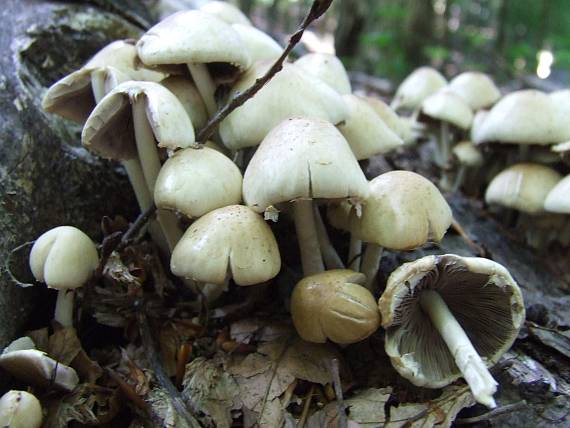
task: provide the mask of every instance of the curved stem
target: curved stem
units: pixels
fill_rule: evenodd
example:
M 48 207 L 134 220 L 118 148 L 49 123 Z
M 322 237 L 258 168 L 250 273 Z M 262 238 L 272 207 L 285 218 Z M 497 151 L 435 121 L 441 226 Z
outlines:
M 361 262 L 362 258 L 362 241 L 358 239 L 351 233 L 347 264 L 348 262 L 348 268 L 356 272 L 360 271 Z
M 74 295 L 74 291 L 70 290 L 63 289 L 58 291 L 55 311 L 54 315 L 54 319 L 58 322 L 65 327 L 73 327 L 73 317 Z
M 344 265 L 336 250 L 330 240 L 324 223 L 317 204 L 313 204 L 313 208 L 316 226 L 317 236 L 325 265 L 327 269 L 345 269 Z
M 478 402 L 492 408 L 497 407 L 493 395 L 497 389 L 497 383 L 492 376 L 463 329 L 457 321 L 438 292 L 433 290 L 426 290 L 421 292 L 420 303 L 421 307 L 429 317 L 434 326 L 445 342 L 463 376 L 471 389 L 473 395 Z
M 299 199 L 293 202 L 294 217 L 303 270 L 304 275 L 307 276 L 324 271 L 324 266 L 318 240 L 313 212 L 311 199 Z
M 137 97 L 133 103 L 132 108 L 135 138 L 139 157 L 144 177 L 148 188 L 151 195 L 153 195 L 155 185 L 161 166 L 157 148 L 153 133 L 146 115 L 146 106 L 144 101 Z M 176 217 L 173 213 L 160 209 L 157 212 L 157 219 L 163 231 L 170 250 L 171 251 L 182 236 L 182 232 L 178 226 Z
M 187 66 L 199 92 L 205 104 L 209 118 L 213 117 L 217 110 L 217 106 L 214 95 L 215 93 L 215 85 L 205 64 L 193 63 L 189 63 Z
M 371 291 L 373 291 L 373 286 L 377 273 L 379 269 L 379 263 L 382 256 L 383 251 L 383 247 L 376 244 L 371 243 L 367 243 L 366 249 L 363 255 L 361 271 L 366 277 L 366 281 L 365 286 Z

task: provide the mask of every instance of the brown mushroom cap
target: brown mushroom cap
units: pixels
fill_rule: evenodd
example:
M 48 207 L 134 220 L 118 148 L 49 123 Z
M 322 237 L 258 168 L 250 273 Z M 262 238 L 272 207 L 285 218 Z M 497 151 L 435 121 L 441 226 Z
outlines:
M 260 216 L 247 207 L 239 205 L 232 205 L 211 211 L 196 221 L 190 226 L 173 251 L 171 261 L 171 270 L 175 275 L 206 283 L 223 284 L 228 273 L 238 285 L 252 285 L 262 283 L 276 276 L 281 266 L 279 249 L 272 231 Z
M 548 194 L 561 179 L 562 177 L 557 171 L 544 165 L 528 163 L 520 163 L 507 168 L 495 176 L 487 188 L 485 195 L 486 202 L 490 204 L 495 204 L 532 214 L 542 212 L 545 200 Z
M 367 242 L 371 242 L 386 248 L 401 250 L 406 250 L 416 248 L 424 244 L 430 239 L 440 242 L 452 222 L 452 213 L 449 206 L 435 185 L 421 175 L 407 171 L 391 171 L 377 177 L 370 182 L 370 195 L 363 204 L 360 218 L 353 212 L 351 216 L 351 231 L 356 238 Z
M 447 346 L 420 306 L 420 296 L 423 290 L 437 290 L 459 323 L 466 332 L 476 350 L 486 361 L 488 366 L 492 366 L 512 345 L 525 318 L 525 312 L 521 291 L 507 270 L 499 264 L 488 259 L 463 257 L 449 254 L 440 256 L 429 256 L 401 266 L 390 275 L 386 289 L 378 302 L 382 318 L 382 325 L 386 330 L 385 347 L 395 369 L 404 377 L 416 385 L 437 388 L 448 385 L 461 375 Z
M 380 319 L 374 298 L 370 292 L 362 285 L 365 280 L 365 275 L 349 270 L 338 269 L 324 272 L 306 277 L 296 285 L 291 298 L 291 311 L 293 322 L 301 338 L 309 342 L 324 343 L 328 339 L 336 343 L 343 344 L 355 343 L 364 339 L 376 331 L 379 325 Z

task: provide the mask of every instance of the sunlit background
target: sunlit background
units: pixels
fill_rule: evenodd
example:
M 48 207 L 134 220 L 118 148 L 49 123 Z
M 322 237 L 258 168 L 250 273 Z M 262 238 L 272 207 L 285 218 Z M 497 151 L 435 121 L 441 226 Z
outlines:
M 334 0 L 329 12 L 303 39 L 305 49 L 313 51 L 336 52 L 351 70 L 361 71 L 398 82 L 418 65 L 431 64 L 450 76 L 467 69 L 482 70 L 494 74 L 498 80 L 524 76 L 548 85 L 552 83 L 560 86 L 568 83 L 570 62 L 570 1 L 566 0 Z M 291 32 L 312 2 L 311 0 L 233 0 L 256 24 L 278 38 Z M 201 4 L 200 0 L 186 0 L 194 4 Z M 185 0 L 170 0 L 177 3 Z

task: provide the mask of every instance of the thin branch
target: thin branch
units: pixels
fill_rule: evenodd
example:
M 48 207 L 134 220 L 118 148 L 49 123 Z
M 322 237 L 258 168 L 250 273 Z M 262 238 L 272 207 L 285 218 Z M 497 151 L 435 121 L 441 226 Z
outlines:
M 161 363 L 150 329 L 150 327 L 143 304 L 139 302 L 138 309 L 136 313 L 137 322 L 146 358 L 149 364 L 150 368 L 155 374 L 158 384 L 169 394 L 177 414 L 192 428 L 200 428 L 201 426 L 197 419 L 191 414 L 180 392 L 173 384 Z
M 289 54 L 301 39 L 304 32 L 308 26 L 322 15 L 330 6 L 333 0 L 314 0 L 310 10 L 294 34 L 290 36 L 288 44 L 281 55 L 263 77 L 258 78 L 252 86 L 243 92 L 233 98 L 220 110 L 209 121 L 204 128 L 200 130 L 197 137 L 197 141 L 203 143 L 212 135 L 219 124 L 226 117 L 234 110 L 245 103 L 249 99 L 251 98 L 283 68 L 283 64 Z

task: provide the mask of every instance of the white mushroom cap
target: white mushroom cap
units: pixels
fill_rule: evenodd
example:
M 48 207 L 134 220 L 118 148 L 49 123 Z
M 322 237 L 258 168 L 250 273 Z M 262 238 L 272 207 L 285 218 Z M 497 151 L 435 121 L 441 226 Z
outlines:
M 192 81 L 181 76 L 173 76 L 159 82 L 164 86 L 178 98 L 190 118 L 194 129 L 201 129 L 206 125 L 208 118 L 206 107 L 198 91 Z
M 197 218 L 217 208 L 240 203 L 242 194 L 242 176 L 240 171 L 234 163 L 227 157 L 215 150 L 207 147 L 190 147 L 177 152 L 166 161 L 161 169 L 155 185 L 154 199 L 158 208 L 170 209 L 179 211 L 190 218 Z
M 482 127 L 483 129 L 483 124 L 485 120 L 489 115 L 489 111 L 485 110 L 480 110 L 475 113 L 471 127 L 470 132 L 470 138 L 473 143 L 477 144 L 481 143 L 481 139 L 480 134 Z
M 326 121 L 295 118 L 286 120 L 273 129 L 261 143 L 251 160 L 244 175 L 243 191 L 245 203 L 257 212 L 262 212 L 271 206 L 301 198 L 343 199 L 347 198 L 364 199 L 368 193 L 367 181 L 345 139 L 333 125 Z
M 45 111 L 57 114 L 82 124 L 95 106 L 95 101 L 92 93 L 91 82 L 93 73 L 99 70 L 104 72 L 107 67 L 111 67 L 125 76 L 130 80 L 135 80 L 159 82 L 168 76 L 167 71 L 162 69 L 151 69 L 142 64 L 137 56 L 133 40 L 120 40 L 111 43 L 103 48 L 80 69 L 64 77 L 52 85 L 47 91 L 42 101 L 42 107 Z
M 42 423 L 43 417 L 41 405 L 37 398 L 33 394 L 23 391 L 10 390 L 0 398 L 0 426 L 12 428 L 40 428 Z
M 322 81 L 303 71 L 293 64 L 284 64 L 284 68 L 251 99 L 228 115 L 220 124 L 220 134 L 226 146 L 235 150 L 257 145 L 263 140 L 270 130 L 287 118 L 298 116 L 326 120 L 334 124 L 346 119 L 347 115 L 347 108 L 341 96 Z M 266 72 L 272 64 L 268 63 L 258 63 L 240 77 L 232 89 L 230 97 L 242 92 L 254 84 L 255 80 Z
M 426 115 L 434 119 L 449 123 L 459 128 L 464 129 L 470 128 L 473 118 L 473 113 L 471 109 L 464 99 L 458 95 L 447 90 L 443 89 L 427 97 L 422 103 L 422 112 Z
M 561 213 L 566 214 L 570 214 L 570 175 L 568 175 L 561 180 L 555 186 L 548 194 L 545 201 L 544 206 L 545 210 L 549 212 Z
M 136 156 L 136 146 L 132 120 L 131 104 L 138 97 L 143 97 L 146 103 L 147 117 L 159 147 L 169 148 L 173 150 L 190 146 L 195 142 L 194 131 L 191 121 L 183 106 L 175 95 L 158 83 L 129 81 L 121 84 L 107 94 L 95 108 L 87 120 L 83 129 L 82 136 L 83 145 L 103 157 L 120 160 L 129 159 Z
M 316 53 L 310 53 L 302 56 L 294 63 L 305 71 L 313 75 L 326 83 L 340 94 L 343 95 L 351 94 L 352 91 L 350 81 L 347 72 L 339 58 L 332 54 Z
M 370 291 L 363 286 L 365 279 L 364 274 L 349 270 L 339 269 L 311 275 L 300 281 L 295 287 L 291 297 L 291 313 L 294 325 L 302 339 L 310 342 L 325 343 L 327 339 L 340 344 L 349 344 L 364 340 L 379 328 L 380 319 L 375 300 Z
M 534 90 L 523 90 L 510 93 L 504 97 L 492 108 L 474 137 L 475 143 L 494 142 L 521 144 L 549 144 L 561 141 L 561 128 L 554 104 L 546 93 Z
M 59 226 L 41 235 L 35 242 L 32 248 L 29 259 L 30 267 L 36 280 L 46 283 L 47 287 L 58 289 L 73 289 L 84 285 L 97 267 L 99 262 L 98 254 L 95 245 L 87 235 L 77 228 L 69 226 Z
M 342 96 L 348 108 L 349 114 L 345 122 L 338 125 L 338 128 L 348 142 L 355 156 L 358 160 L 367 159 L 375 155 L 387 153 L 403 145 L 402 141 L 384 122 L 371 106 L 364 100 L 354 95 L 351 94 Z
M 463 257 L 448 254 L 440 256 L 427 256 L 410 263 L 403 264 L 390 275 L 386 288 L 379 301 L 382 325 L 386 330 L 385 348 L 395 369 L 404 377 L 415 385 L 433 388 L 439 388 L 447 385 L 459 378 L 461 374 L 450 351 L 420 305 L 419 299 L 423 290 L 436 290 L 468 335 L 475 348 L 488 365 L 492 366 L 512 345 L 525 318 L 525 311 L 520 289 L 506 269 L 498 263 L 487 259 Z
M 447 88 L 451 91 L 462 97 L 474 111 L 490 107 L 499 99 L 501 95 L 499 90 L 490 77 L 486 74 L 479 72 L 465 72 L 460 74 L 451 80 Z
M 532 214 L 542 212 L 545 200 L 548 194 L 562 178 L 558 172 L 551 168 L 539 164 L 523 163 L 519 163 L 504 170 L 493 179 L 487 188 L 485 195 L 485 199 L 488 204 L 496 204 L 528 213 Z
M 562 90 L 554 91 L 549 94 L 549 98 L 554 105 L 554 107 L 558 114 L 558 122 L 560 126 L 560 134 L 558 137 L 558 142 L 566 141 L 570 140 L 570 126 L 568 123 L 568 119 L 570 116 L 570 89 L 564 89 Z
M 211 0 L 203 4 L 200 8 L 201 11 L 214 15 L 229 24 L 238 24 L 251 26 L 250 20 L 247 17 L 241 10 L 232 4 L 224 1 Z
M 33 349 L 34 350 L 25 350 L 8 352 L 0 355 L 0 367 L 5 370 L 17 379 L 28 384 L 45 387 L 52 386 L 65 391 L 71 391 L 79 384 L 79 379 L 74 369 L 51 358 L 45 353 L 41 351 Z
M 557 144 L 552 146 L 551 149 L 554 152 L 562 154 L 563 153 L 570 153 L 570 141 L 566 141 L 566 142 L 559 143 Z
M 250 55 L 252 64 L 258 61 L 269 60 L 275 60 L 283 53 L 283 48 L 271 37 L 262 31 L 250 25 L 236 24 L 232 25 L 232 27 L 241 37 Z
M 399 116 L 393 111 L 391 107 L 378 98 L 366 96 L 361 98 L 369 104 L 380 117 L 383 121 L 397 136 L 401 138 L 404 144 L 411 144 L 415 139 L 412 126 L 412 121 L 407 120 L 407 118 L 403 118 Z
M 425 244 L 429 240 L 440 242 L 452 222 L 452 213 L 449 206 L 435 185 L 425 178 L 415 173 L 407 171 L 392 171 L 380 175 L 370 182 L 370 195 L 363 204 L 360 219 L 354 212 L 351 216 L 351 231 L 356 238 L 364 241 L 373 243 L 386 248 L 397 250 L 407 250 L 416 248 Z
M 171 270 L 175 275 L 206 283 L 223 284 L 228 273 L 238 285 L 252 285 L 262 283 L 276 276 L 282 266 L 278 246 L 272 231 L 260 216 L 247 207 L 239 205 L 232 205 L 212 211 L 200 218 L 190 226 L 173 251 L 171 261 Z
M 462 166 L 463 165 L 470 167 L 474 167 L 482 165 L 484 161 L 483 157 L 479 149 L 470 141 L 462 141 L 457 144 L 453 147 L 452 152 Z
M 215 16 L 208 13 L 196 10 L 191 10 L 174 13 L 148 30 L 137 43 L 138 54 L 143 62 L 148 65 L 198 63 L 229 63 L 242 71 L 248 68 L 251 63 L 248 51 L 238 33 L 228 24 Z
M 414 110 L 420 107 L 425 98 L 436 92 L 447 84 L 446 79 L 436 70 L 430 67 L 420 67 L 412 72 L 399 86 L 392 102 L 391 106 L 397 111 L 400 109 Z

